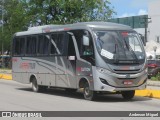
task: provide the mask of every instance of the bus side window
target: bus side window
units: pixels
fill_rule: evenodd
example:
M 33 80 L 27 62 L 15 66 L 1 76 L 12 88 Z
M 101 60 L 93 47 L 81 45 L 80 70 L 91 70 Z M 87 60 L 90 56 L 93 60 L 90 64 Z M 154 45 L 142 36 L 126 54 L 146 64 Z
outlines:
M 68 56 L 75 56 L 76 57 L 75 47 L 73 41 L 72 37 L 73 36 L 69 35 L 68 46 Z
M 84 30 L 75 30 L 71 31 L 74 35 L 75 36 L 79 51 L 80 56 L 81 58 L 86 60 L 93 64 L 94 65 L 95 64 L 94 57 L 94 50 L 92 38 L 90 33 L 88 32 L 90 31 Z M 89 39 L 89 45 L 87 46 L 86 47 L 83 43 L 84 36 L 87 36 Z
M 46 55 L 49 53 L 49 46 L 50 36 L 49 35 L 45 35 L 44 37 L 43 46 L 43 54 Z
M 13 42 L 14 40 L 13 46 L 14 44 L 13 50 L 14 48 L 13 52 L 14 50 L 13 55 L 24 55 L 25 45 L 25 38 L 23 37 L 20 38 L 14 38 L 14 39 Z
M 58 33 L 57 35 L 57 39 L 55 39 L 55 43 L 56 43 L 57 50 L 56 50 L 58 55 L 63 55 L 64 51 L 64 34 L 62 33 Z
M 54 41 L 57 39 L 57 34 L 53 33 L 52 35 L 51 33 L 51 46 L 50 53 L 51 55 L 55 55 L 57 53 L 56 50 L 56 45 Z
M 80 53 L 80 57 L 81 56 L 93 55 L 93 44 L 90 33 L 88 31 L 84 30 L 77 30 L 73 31 L 70 32 L 73 32 L 77 42 L 78 48 Z M 87 46 L 83 45 L 83 37 L 86 35 L 89 39 L 89 46 Z
M 32 37 L 27 37 L 26 50 L 26 55 L 36 55 L 36 46 L 37 40 L 36 36 L 30 36 Z
M 48 55 L 49 51 L 49 44 L 50 36 L 48 35 L 38 35 L 38 54 L 41 55 Z

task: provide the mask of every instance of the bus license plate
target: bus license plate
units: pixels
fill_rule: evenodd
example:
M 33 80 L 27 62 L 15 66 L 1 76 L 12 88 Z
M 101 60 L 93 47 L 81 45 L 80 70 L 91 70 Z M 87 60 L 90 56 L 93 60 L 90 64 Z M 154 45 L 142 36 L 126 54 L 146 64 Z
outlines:
M 127 80 L 129 81 L 124 81 L 123 84 L 126 85 L 132 85 L 133 83 L 134 82 Z

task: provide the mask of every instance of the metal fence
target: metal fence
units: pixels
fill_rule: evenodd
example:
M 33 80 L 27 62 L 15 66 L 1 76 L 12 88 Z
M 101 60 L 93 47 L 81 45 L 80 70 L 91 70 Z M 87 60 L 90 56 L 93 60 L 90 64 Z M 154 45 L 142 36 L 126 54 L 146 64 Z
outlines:
M 146 18 L 148 18 L 148 15 L 142 15 L 140 16 L 135 16 L 129 17 L 119 18 L 109 19 L 108 22 L 112 22 L 126 25 L 131 26 L 133 28 L 145 28 L 145 24 L 146 20 L 145 22 Z M 146 28 L 148 26 L 148 22 L 147 21 L 147 25 Z

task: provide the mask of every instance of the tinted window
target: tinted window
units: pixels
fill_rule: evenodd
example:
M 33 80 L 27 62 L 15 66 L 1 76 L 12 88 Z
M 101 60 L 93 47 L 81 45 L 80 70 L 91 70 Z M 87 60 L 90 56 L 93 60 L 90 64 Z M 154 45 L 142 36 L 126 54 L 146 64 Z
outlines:
M 24 55 L 25 45 L 25 38 L 15 38 L 14 41 L 14 55 Z
M 63 55 L 64 51 L 64 41 L 65 43 L 64 38 L 64 34 L 62 33 L 55 33 L 51 35 L 51 54 L 62 55 Z
M 89 62 L 93 65 L 95 65 L 94 51 L 92 38 L 90 33 L 86 30 L 77 30 L 73 31 L 70 32 L 73 32 L 74 36 L 75 36 L 79 51 L 80 57 L 85 60 Z M 88 37 L 89 39 L 89 45 L 84 45 L 83 43 L 83 39 L 84 37 Z
M 68 56 L 76 56 L 75 47 L 73 42 L 72 37 L 70 34 L 69 36 L 68 49 Z
M 52 34 L 51 37 L 51 51 L 50 49 L 51 54 L 57 54 L 56 50 L 56 46 L 55 41 L 57 38 L 57 34 Z
M 58 34 L 57 39 L 55 39 L 55 42 L 58 49 L 57 52 L 57 54 L 63 54 L 64 42 L 64 34 Z
M 37 41 L 36 36 L 31 36 L 33 37 L 27 37 L 26 50 L 26 54 L 29 55 L 35 55 L 36 53 L 36 43 Z
M 45 55 L 47 55 L 49 52 L 49 43 L 50 37 L 51 36 L 47 35 L 42 36 L 44 35 L 39 35 L 38 38 L 38 54 Z
M 80 57 L 81 56 L 93 55 L 93 50 L 94 52 L 93 47 L 93 45 L 90 33 L 88 31 L 82 30 L 78 30 L 74 31 L 71 32 L 73 32 L 77 42 L 78 48 L 80 53 Z M 89 46 L 87 46 L 83 45 L 83 36 L 85 36 L 89 37 Z

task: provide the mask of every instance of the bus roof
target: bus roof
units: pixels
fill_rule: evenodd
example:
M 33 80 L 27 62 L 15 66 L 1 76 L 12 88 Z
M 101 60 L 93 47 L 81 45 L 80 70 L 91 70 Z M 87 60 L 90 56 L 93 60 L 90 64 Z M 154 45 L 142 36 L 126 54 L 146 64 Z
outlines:
M 44 33 L 58 31 L 74 30 L 77 29 L 85 29 L 90 28 L 95 29 L 110 30 L 131 30 L 133 29 L 129 26 L 124 25 L 115 23 L 107 22 L 81 22 L 79 23 L 70 24 L 64 25 L 48 25 L 33 27 L 31 27 L 27 30 L 29 31 L 18 32 L 14 35 L 17 36 L 28 35 L 35 34 Z

